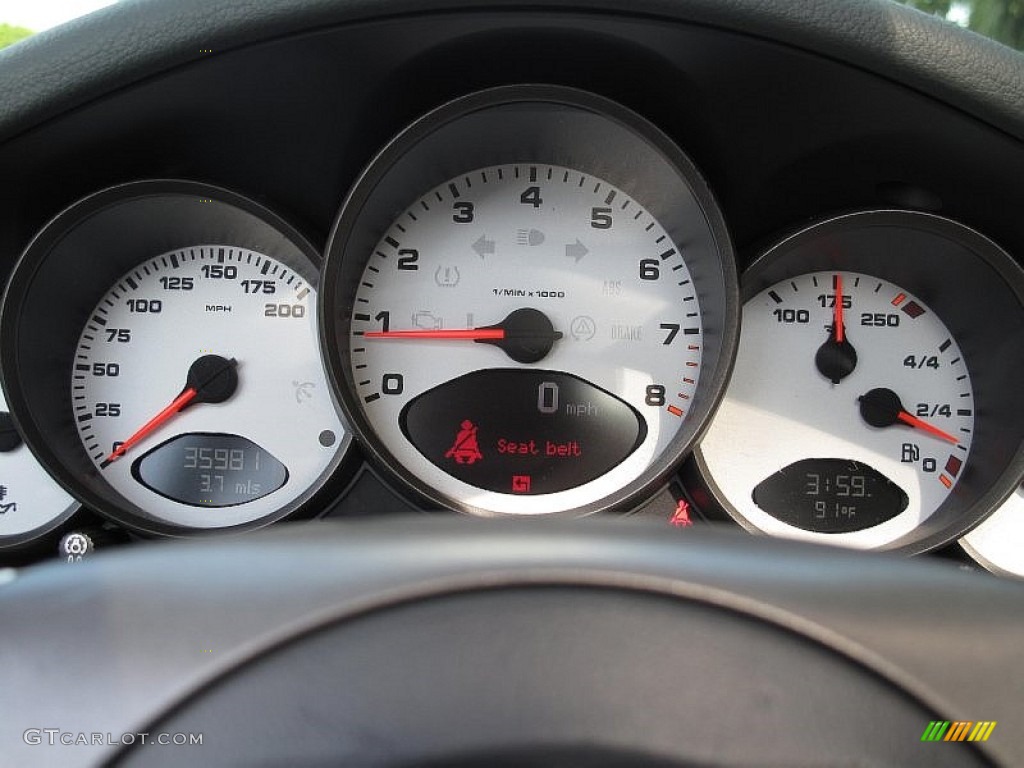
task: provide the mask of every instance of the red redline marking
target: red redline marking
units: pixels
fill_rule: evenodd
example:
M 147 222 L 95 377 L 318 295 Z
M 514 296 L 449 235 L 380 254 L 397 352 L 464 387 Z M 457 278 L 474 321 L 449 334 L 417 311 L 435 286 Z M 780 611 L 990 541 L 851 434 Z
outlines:
M 960 459 L 952 455 L 950 455 L 946 463 L 945 468 L 946 472 L 953 477 L 957 476 L 962 466 L 962 463 Z
M 687 368 L 688 367 L 698 367 L 698 363 L 690 361 L 686 363 Z
M 675 406 L 670 404 L 667 408 L 668 412 L 675 416 L 680 417 L 683 415 L 683 411 Z
M 697 351 L 701 348 L 697 345 L 688 345 L 688 350 L 695 351 Z
M 939 477 L 940 482 L 949 490 L 952 486 L 952 481 L 944 474 L 940 474 Z
M 690 399 L 690 396 L 684 393 L 677 393 L 677 396 L 681 398 L 682 399 L 686 400 Z
M 906 294 L 901 292 L 891 301 L 891 304 L 896 307 L 900 306 L 906 298 Z
M 693 384 L 695 384 L 695 380 L 685 377 L 682 379 L 684 383 Z

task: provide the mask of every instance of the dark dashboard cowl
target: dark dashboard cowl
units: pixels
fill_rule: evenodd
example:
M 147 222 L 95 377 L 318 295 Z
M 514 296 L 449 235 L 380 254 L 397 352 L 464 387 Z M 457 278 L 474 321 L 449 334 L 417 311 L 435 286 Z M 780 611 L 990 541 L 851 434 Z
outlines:
M 0 55 L 0 81 L 5 98 L 0 105 L 0 141 L 98 97 L 164 71 L 250 44 L 340 24 L 401 15 L 473 10 L 625 13 L 619 0 L 536 2 L 519 7 L 500 0 L 392 0 L 271 0 L 234 4 L 209 3 L 204 0 L 129 0 L 35 37 Z M 842 3 L 804 0 L 636 0 L 629 5 L 629 15 L 707 25 L 772 40 L 849 63 L 896 80 L 960 108 L 1019 138 L 1024 138 L 1024 80 L 1020 54 L 924 14 L 884 0 L 846 0 Z

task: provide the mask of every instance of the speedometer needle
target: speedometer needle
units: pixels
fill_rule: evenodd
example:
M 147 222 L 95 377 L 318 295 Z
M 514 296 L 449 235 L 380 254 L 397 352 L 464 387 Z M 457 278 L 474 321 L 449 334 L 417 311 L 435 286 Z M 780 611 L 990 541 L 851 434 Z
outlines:
M 512 312 L 498 324 L 474 329 L 442 330 L 425 330 L 369 331 L 363 332 L 363 338 L 373 338 L 403 340 L 466 340 L 494 345 L 500 348 L 513 360 L 524 363 L 538 362 L 550 352 L 555 341 L 561 339 L 563 334 L 555 330 L 549 318 L 541 311 L 531 308 L 521 308 Z
M 923 431 L 954 444 L 959 442 L 956 437 L 927 422 L 907 412 L 895 392 L 886 388 L 875 388 L 859 398 L 861 416 L 870 426 L 883 427 L 891 426 L 899 422 Z
M 229 360 L 217 355 L 206 355 L 193 362 L 188 371 L 185 388 L 165 407 L 121 444 L 100 464 L 100 468 L 104 469 L 187 407 L 199 403 L 217 403 L 225 401 L 234 393 L 238 382 L 236 368 L 238 363 L 233 357 Z

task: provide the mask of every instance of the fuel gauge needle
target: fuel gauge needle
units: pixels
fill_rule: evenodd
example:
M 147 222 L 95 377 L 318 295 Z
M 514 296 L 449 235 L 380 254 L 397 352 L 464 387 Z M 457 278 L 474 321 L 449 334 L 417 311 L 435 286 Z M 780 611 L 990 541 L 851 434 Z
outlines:
M 886 388 L 875 388 L 859 398 L 861 416 L 870 426 L 883 427 L 891 426 L 899 422 L 918 429 L 955 445 L 960 441 L 954 436 L 927 422 L 907 412 L 895 392 Z
M 234 393 L 238 382 L 236 368 L 238 363 L 233 357 L 229 360 L 217 355 L 206 355 L 193 362 L 188 371 L 185 388 L 165 407 L 121 444 L 99 465 L 102 470 L 120 458 L 129 450 L 165 424 L 188 406 L 200 403 L 217 403 L 225 401 Z

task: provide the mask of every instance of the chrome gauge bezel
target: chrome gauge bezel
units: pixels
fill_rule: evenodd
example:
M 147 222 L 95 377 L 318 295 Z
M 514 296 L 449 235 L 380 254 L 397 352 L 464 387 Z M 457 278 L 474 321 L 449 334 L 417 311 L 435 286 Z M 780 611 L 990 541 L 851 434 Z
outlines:
M 1024 579 L 1024 479 L 1018 489 L 985 519 L 958 541 L 961 548 L 976 562 L 991 572 L 999 575 Z
M 28 446 L 53 477 L 83 504 L 141 534 L 175 536 L 255 529 L 297 513 L 341 486 L 348 474 L 351 435 L 347 428 L 336 444 L 337 449 L 323 473 L 289 503 L 257 519 L 233 525 L 196 528 L 159 519 L 118 493 L 103 477 L 85 451 L 74 422 L 70 388 L 74 352 L 83 329 L 101 298 L 133 269 L 156 256 L 200 244 L 228 244 L 261 253 L 291 268 L 315 288 L 320 257 L 303 235 L 269 209 L 241 195 L 206 183 L 172 179 L 156 179 L 124 183 L 92 194 L 59 213 L 31 241 L 13 271 L 0 312 L 0 359 L 8 401 Z
M 741 276 L 741 295 L 744 303 L 781 281 L 820 271 L 841 271 L 867 274 L 900 286 L 922 299 L 942 320 L 959 345 L 971 376 L 975 399 L 973 440 L 969 459 L 954 489 L 932 514 L 908 534 L 874 548 L 917 554 L 949 543 L 979 523 L 1015 490 L 1024 469 L 1024 415 L 1019 406 L 1019 384 L 1024 378 L 1024 270 L 994 242 L 966 226 L 935 214 L 898 210 L 868 210 L 833 217 L 791 233 L 758 257 Z M 763 532 L 743 517 L 719 487 L 699 446 L 683 473 L 702 507 L 723 511 L 753 533 Z M 830 534 L 821 533 L 814 539 L 828 544 Z
M 621 188 L 649 211 L 673 239 L 691 246 L 685 257 L 701 302 L 704 342 L 701 379 L 688 416 L 667 449 L 637 478 L 598 499 L 543 514 L 575 516 L 610 509 L 628 511 L 666 479 L 703 430 L 718 401 L 730 372 L 738 331 L 738 285 L 731 242 L 716 201 L 696 166 L 666 135 L 642 117 L 615 102 L 579 89 L 547 85 L 518 85 L 493 88 L 456 99 L 423 116 L 394 138 L 370 163 L 348 195 L 335 222 L 326 251 L 320 289 L 322 348 L 331 380 L 337 391 L 350 426 L 370 459 L 427 505 L 485 516 L 508 514 L 440 492 L 407 469 L 377 438 L 356 395 L 357 384 L 349 362 L 354 298 L 368 258 L 399 215 L 429 190 L 463 174 L 498 165 L 525 164 L 560 166 L 591 174 Z

